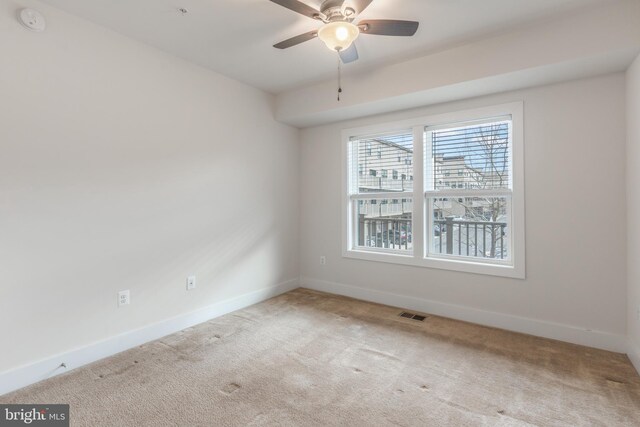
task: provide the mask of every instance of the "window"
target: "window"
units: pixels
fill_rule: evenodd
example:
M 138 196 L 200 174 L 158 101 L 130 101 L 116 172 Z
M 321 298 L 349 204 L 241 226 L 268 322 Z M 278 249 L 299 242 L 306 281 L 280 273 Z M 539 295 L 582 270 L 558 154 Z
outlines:
M 504 105 L 410 120 L 405 122 L 344 131 L 346 162 L 343 255 L 347 257 L 518 278 L 524 278 L 524 231 L 523 138 L 522 103 Z M 374 180 L 361 174 L 361 170 L 380 171 L 382 177 L 387 177 L 389 165 L 395 167 L 392 171 L 393 180 Z M 367 147 L 372 147 L 378 154 L 376 159 L 367 156 Z M 443 179 L 456 174 L 457 182 Z
M 369 171 L 369 175 L 373 177 L 376 177 L 377 173 L 377 171 L 373 169 L 370 169 Z
M 427 255 L 463 259 L 473 258 L 486 262 L 499 264 L 510 261 L 511 251 L 508 235 L 510 229 L 512 188 L 511 181 L 512 121 L 510 115 L 471 123 L 457 123 L 426 127 L 425 138 L 426 157 L 425 166 L 425 187 L 427 199 L 427 214 L 430 219 L 430 228 L 439 233 L 427 233 Z M 439 171 L 451 169 L 455 165 L 459 176 L 463 175 L 463 168 L 475 170 L 474 187 L 470 189 L 462 182 L 452 183 L 451 190 L 439 184 Z M 437 198 L 444 198 L 452 201 L 445 205 L 437 202 Z
M 379 170 L 381 178 L 388 178 L 388 166 L 397 166 L 397 152 L 401 151 L 404 157 L 413 157 L 413 131 L 409 129 L 405 131 L 350 138 L 348 143 L 350 160 L 349 165 L 350 174 L 349 185 L 349 209 L 352 215 L 351 226 L 352 232 L 351 241 L 354 249 L 365 251 L 404 254 L 410 254 L 413 249 L 412 225 L 413 205 L 413 189 L 410 183 L 391 180 L 379 180 L 372 182 L 352 172 L 364 167 Z M 373 144 L 378 155 L 376 160 L 362 156 L 363 148 Z M 404 175 L 413 173 L 412 166 L 404 165 Z M 393 177 L 397 179 L 399 170 L 392 170 Z M 401 203 L 399 196 L 404 196 Z

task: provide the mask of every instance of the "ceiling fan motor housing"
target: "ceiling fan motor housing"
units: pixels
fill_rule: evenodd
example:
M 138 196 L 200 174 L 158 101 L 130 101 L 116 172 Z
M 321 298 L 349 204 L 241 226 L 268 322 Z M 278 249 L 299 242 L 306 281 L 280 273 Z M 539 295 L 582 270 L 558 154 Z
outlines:
M 339 21 L 346 21 L 351 22 L 355 17 L 355 11 L 350 8 L 345 8 L 343 11 L 343 7 L 344 0 L 324 0 L 320 8 L 321 13 L 325 16 L 328 22 Z

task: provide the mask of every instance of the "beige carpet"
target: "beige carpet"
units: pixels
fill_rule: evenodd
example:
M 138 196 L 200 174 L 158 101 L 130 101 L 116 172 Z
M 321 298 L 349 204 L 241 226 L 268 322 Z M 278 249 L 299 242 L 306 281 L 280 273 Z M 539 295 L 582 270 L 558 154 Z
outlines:
M 581 426 L 640 426 L 640 380 L 626 356 L 431 316 L 423 322 L 398 317 L 399 309 L 301 289 L 186 330 L 0 398 L 1 403 L 70 403 L 72 426 L 234 426 L 238 425 L 465 426 Z

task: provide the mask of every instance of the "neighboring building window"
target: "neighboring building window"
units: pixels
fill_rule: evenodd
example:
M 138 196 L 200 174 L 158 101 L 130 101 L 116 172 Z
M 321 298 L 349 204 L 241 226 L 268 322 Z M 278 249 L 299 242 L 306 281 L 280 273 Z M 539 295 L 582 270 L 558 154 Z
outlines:
M 524 232 L 523 131 L 522 102 L 429 117 L 420 126 L 420 119 L 413 119 L 406 131 L 378 133 L 383 126 L 344 131 L 348 171 L 346 193 L 348 210 L 344 216 L 346 234 L 343 241 L 344 255 L 348 257 L 518 278 L 524 278 Z M 360 172 L 369 170 L 371 176 L 387 177 L 391 168 L 393 180 L 372 179 Z M 371 147 L 378 154 L 373 159 L 366 154 Z M 403 129 L 403 124 L 389 124 L 389 129 Z M 454 175 L 458 181 L 444 179 Z M 420 201 L 414 212 L 414 200 Z M 416 212 L 421 216 L 414 221 Z

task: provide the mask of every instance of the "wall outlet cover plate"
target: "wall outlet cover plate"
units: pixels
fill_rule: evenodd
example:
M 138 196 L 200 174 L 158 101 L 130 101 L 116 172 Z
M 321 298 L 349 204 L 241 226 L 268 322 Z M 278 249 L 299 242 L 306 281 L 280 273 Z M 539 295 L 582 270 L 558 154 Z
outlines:
M 129 290 L 125 290 L 123 291 L 119 291 L 118 294 L 118 306 L 129 305 L 130 303 L 130 292 Z

